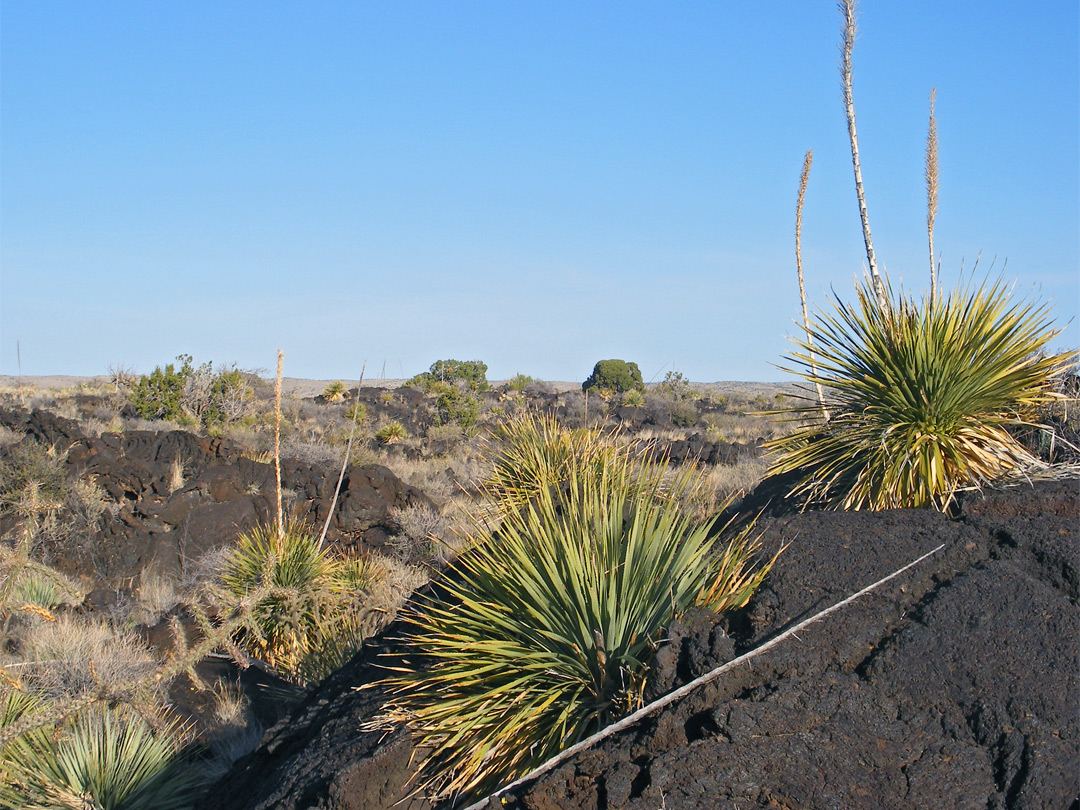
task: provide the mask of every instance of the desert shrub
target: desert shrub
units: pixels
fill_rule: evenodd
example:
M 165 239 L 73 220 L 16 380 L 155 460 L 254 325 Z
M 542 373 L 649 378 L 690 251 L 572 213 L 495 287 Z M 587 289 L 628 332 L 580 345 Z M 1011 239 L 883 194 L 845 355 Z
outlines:
M 38 810 L 180 810 L 195 806 L 201 770 L 179 759 L 179 737 L 171 728 L 152 729 L 144 719 L 123 708 L 95 707 L 73 718 L 59 729 L 57 734 L 18 737 L 6 747 L 0 791 L 0 801 L 7 806 Z
M 143 375 L 131 390 L 129 399 L 141 418 L 176 421 L 182 424 L 191 423 L 209 428 L 231 425 L 241 419 L 254 399 L 254 393 L 247 376 L 237 368 L 227 367 L 215 372 L 210 361 L 194 367 L 192 356 L 181 354 L 176 359 L 181 364 L 178 370 L 174 364 L 167 364 L 163 369 L 159 366 L 149 375 Z
M 34 484 L 38 497 L 51 501 L 63 500 L 66 479 L 63 467 L 64 455 L 49 449 L 34 440 L 25 440 L 10 448 L 7 455 L 0 459 L 0 510 L 11 507 L 25 492 L 28 485 Z
M 447 387 L 439 392 L 436 401 L 436 412 L 439 423 L 443 425 L 458 424 L 464 431 L 474 427 L 479 417 L 480 407 L 479 401 L 475 394 L 467 388 Z
M 699 415 L 695 404 L 691 401 L 681 399 L 674 402 L 670 408 L 669 415 L 671 422 L 678 427 L 687 428 L 693 427 L 697 423 Z
M 435 385 L 439 383 L 450 385 L 461 383 L 471 391 L 476 392 L 486 391 L 490 387 L 486 377 L 487 365 L 481 361 L 461 361 L 449 359 L 436 361 L 428 371 L 415 376 L 408 382 L 427 392 Z
M 181 367 L 178 371 L 173 363 L 168 364 L 163 368 L 158 365 L 150 375 L 143 375 L 132 388 L 129 398 L 139 415 L 145 419 L 155 419 L 178 420 L 182 414 L 185 383 L 192 372 L 191 360 L 189 356 L 182 355 L 176 358 L 182 362 Z
M 343 416 L 350 422 L 356 421 L 359 424 L 364 424 L 367 419 L 368 413 L 366 404 L 362 402 L 355 402 L 346 408 Z
M 240 631 L 237 639 L 251 655 L 264 661 L 284 676 L 302 684 L 320 679 L 346 661 L 362 642 L 360 599 L 368 581 L 368 573 L 362 560 L 334 555 L 319 545 L 318 538 L 305 526 L 296 523 L 285 526 L 282 532 L 271 526 L 260 526 L 240 536 L 238 544 L 224 562 L 220 577 L 229 598 L 239 601 L 263 587 L 271 590 L 253 607 L 251 623 Z
M 507 385 L 509 389 L 520 393 L 524 392 L 528 386 L 534 382 L 533 378 L 520 373 L 518 373 L 507 381 Z
M 101 687 L 116 690 L 127 687 L 155 671 L 157 663 L 152 653 L 134 632 L 117 629 L 103 622 L 63 613 L 55 621 L 40 623 L 28 628 L 22 643 L 22 655 L 34 665 L 26 667 L 26 679 L 44 694 L 54 698 L 82 695 Z
M 583 390 L 597 389 L 599 391 L 620 393 L 632 390 L 645 391 L 641 373 L 636 363 L 628 362 L 618 359 L 597 361 L 590 376 L 582 385 Z
M 496 535 L 481 530 L 440 583 L 450 599 L 424 598 L 408 616 L 410 653 L 400 673 L 389 680 L 392 697 L 381 721 L 406 722 L 428 754 L 420 773 L 426 787 L 444 796 L 486 789 L 515 776 L 641 704 L 649 664 L 667 625 L 695 604 L 721 610 L 744 605 L 766 570 L 751 573 L 746 565 L 754 545 L 742 534 L 723 547 L 710 522 L 694 524 L 679 504 L 700 484 L 695 470 L 671 471 L 607 445 L 583 466 L 571 460 L 553 486 L 525 486 L 538 493 L 518 509 L 506 509 Z M 545 434 L 561 442 L 564 435 L 550 430 L 549 421 L 526 426 L 522 441 L 530 446 Z M 561 459 L 562 449 L 547 454 Z M 525 458 L 527 450 L 510 453 Z
M 673 370 L 667 372 L 663 381 L 657 385 L 657 390 L 660 395 L 665 396 L 673 400 L 678 401 L 697 398 L 697 394 L 691 387 L 689 381 L 679 372 Z
M 857 303 L 849 306 L 836 298 L 831 312 L 820 312 L 790 357 L 802 378 L 825 389 L 828 419 L 817 403 L 789 411 L 808 424 L 769 444 L 775 455 L 770 472 L 796 474 L 795 496 L 843 509 L 879 509 L 926 506 L 947 509 L 959 487 L 982 485 L 1002 476 L 1031 468 L 1038 461 L 1010 432 L 1011 427 L 1029 425 L 1035 408 L 1055 398 L 1051 389 L 1055 376 L 1074 359 L 1075 353 L 1045 354 L 1045 345 L 1059 333 L 1049 327 L 1048 306 L 1016 300 L 1000 282 L 975 288 L 959 286 L 943 298 L 917 300 L 902 293 L 880 300 L 866 284 L 857 288 Z
M 254 398 L 253 389 L 249 384 L 247 375 L 235 368 L 221 370 L 214 376 L 210 392 L 210 401 L 200 420 L 204 426 L 209 427 L 230 425 L 242 419 Z
M 65 498 L 65 518 L 73 523 L 72 527 L 76 533 L 85 535 L 96 531 L 102 518 L 113 504 L 104 488 L 91 477 L 79 479 L 71 483 Z
M 621 403 L 623 406 L 637 408 L 642 407 L 645 403 L 645 397 L 641 390 L 633 389 L 628 391 L 622 396 Z

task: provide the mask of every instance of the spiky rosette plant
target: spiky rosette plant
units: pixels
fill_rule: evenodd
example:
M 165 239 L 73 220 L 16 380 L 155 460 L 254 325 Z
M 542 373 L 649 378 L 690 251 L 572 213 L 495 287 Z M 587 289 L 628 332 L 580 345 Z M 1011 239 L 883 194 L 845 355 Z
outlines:
M 1026 424 L 1036 408 L 1054 399 L 1053 379 L 1075 359 L 1075 353 L 1046 353 L 1046 346 L 1060 332 L 1051 327 L 1048 305 L 1015 298 L 1001 281 L 976 287 L 961 284 L 942 299 L 889 293 L 884 301 L 867 285 L 859 285 L 854 306 L 835 298 L 831 312 L 820 311 L 803 338 L 792 339 L 798 348 L 789 357 L 800 377 L 826 391 L 828 419 L 819 404 L 792 409 L 793 417 L 807 420 L 805 425 L 769 445 L 774 454 L 770 472 L 794 474 L 793 496 L 830 507 L 855 510 L 929 506 L 945 510 L 961 487 L 978 487 L 1008 474 L 1030 470 L 1039 462 L 1009 431 Z
M 23 808 L 27 810 L 182 810 L 195 806 L 202 777 L 197 769 L 179 759 L 179 738 L 171 727 L 155 731 L 133 711 L 124 708 L 94 707 L 70 719 L 54 731 L 47 727 L 15 739 L 4 748 L 0 776 L 0 806 Z M 31 698 L 12 697 L 14 691 L 5 698 L 4 719 L 11 722 L 25 711 L 45 711 Z
M 288 678 L 303 683 L 319 679 L 341 664 L 362 644 L 360 598 L 368 580 L 368 573 L 362 560 L 338 556 L 322 546 L 310 528 L 302 524 L 288 523 L 280 531 L 274 526 L 262 525 L 240 536 L 238 543 L 225 563 L 220 576 L 230 601 L 240 600 L 260 589 L 267 591 L 252 608 L 252 620 L 239 631 L 238 639 L 246 650 Z
M 429 755 L 421 769 L 421 787 L 442 796 L 466 794 L 514 777 L 640 704 L 655 649 L 670 621 L 694 605 L 729 608 L 744 605 L 769 566 L 753 571 L 744 563 L 755 546 L 744 532 L 724 546 L 710 523 L 697 524 L 680 505 L 701 482 L 693 468 L 675 470 L 608 445 L 587 460 L 567 462 L 560 479 L 547 486 L 529 487 L 533 497 L 508 511 L 496 533 L 480 533 L 441 581 L 442 598 L 423 601 L 409 617 L 408 660 L 389 681 L 391 696 L 380 722 L 407 723 Z M 525 442 L 536 440 L 547 424 L 546 440 L 559 441 L 557 427 L 543 421 L 526 430 Z
M 573 470 L 580 472 L 590 468 L 600 471 L 618 456 L 628 456 L 628 448 L 612 441 L 612 437 L 594 428 L 570 429 L 561 424 L 555 415 L 523 411 L 510 417 L 498 428 L 497 435 L 502 447 L 496 452 L 489 447 L 488 454 L 494 457 L 492 471 L 482 484 L 495 513 L 501 514 L 521 507 L 540 493 L 567 480 Z

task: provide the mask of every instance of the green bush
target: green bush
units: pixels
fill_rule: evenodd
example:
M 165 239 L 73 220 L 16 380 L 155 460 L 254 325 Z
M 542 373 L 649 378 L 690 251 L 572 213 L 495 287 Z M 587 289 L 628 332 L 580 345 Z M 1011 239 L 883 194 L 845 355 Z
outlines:
M 960 286 L 943 298 L 919 300 L 887 290 L 882 302 L 868 285 L 859 286 L 854 307 L 835 299 L 832 312 L 819 312 L 806 338 L 793 340 L 799 349 L 790 356 L 800 377 L 825 389 L 827 414 L 816 404 L 788 410 L 807 424 L 768 445 L 775 454 L 770 471 L 798 476 L 791 495 L 842 509 L 881 509 L 928 506 L 945 510 L 960 487 L 983 485 L 999 477 L 1033 468 L 1039 462 L 1009 431 L 1030 424 L 1036 408 L 1056 398 L 1052 390 L 1055 377 L 1075 360 L 1075 353 L 1045 354 L 1045 347 L 1059 332 L 1050 328 L 1047 306 L 1014 300 L 1001 282 L 972 289 Z
M 744 605 L 767 569 L 751 572 L 745 565 L 753 548 L 743 534 L 724 547 L 709 522 L 696 526 L 680 505 L 701 484 L 697 472 L 688 468 L 674 472 L 605 442 L 596 432 L 574 433 L 548 419 L 520 420 L 506 435 L 503 488 L 492 490 L 497 500 L 509 497 L 497 535 L 481 530 L 440 583 L 450 600 L 426 599 L 410 615 L 409 654 L 389 684 L 392 696 L 381 722 L 406 722 L 428 754 L 420 775 L 425 787 L 447 797 L 487 789 L 522 772 L 641 704 L 650 662 L 669 622 L 695 604 L 723 610 Z M 521 480 L 513 459 L 539 460 Z M 569 451 L 577 442 L 593 450 L 584 456 Z
M 236 369 L 223 369 L 213 376 L 207 406 L 200 420 L 205 427 L 228 425 L 240 420 L 243 416 L 254 395 L 243 373 Z
M 525 391 L 528 385 L 535 381 L 532 377 L 519 373 L 507 381 L 507 385 L 509 389 L 520 393 Z
M 692 401 L 682 400 L 676 400 L 672 405 L 670 412 L 670 418 L 672 423 L 678 427 L 689 428 L 697 424 L 699 415 L 696 407 Z
M 490 387 L 486 377 L 487 365 L 481 361 L 461 361 L 449 359 L 436 361 L 429 370 L 412 378 L 409 383 L 420 388 L 426 392 L 430 392 L 434 386 L 440 383 L 450 385 L 462 384 L 473 392 L 488 391 Z
M 598 361 L 594 367 L 592 374 L 582 385 L 582 390 L 587 391 L 594 388 L 606 392 L 622 393 L 632 390 L 645 391 L 641 373 L 636 363 L 615 359 Z
M 657 386 L 657 391 L 660 395 L 665 397 L 674 401 L 680 401 L 693 399 L 697 399 L 697 394 L 690 386 L 690 384 L 681 373 L 673 370 L 666 373 L 664 381 Z
M 367 417 L 367 407 L 365 403 L 361 402 L 355 402 L 347 407 L 344 413 L 344 418 L 351 422 L 355 421 L 360 424 L 366 423 Z
M 455 387 L 445 387 L 438 395 L 436 402 L 436 411 L 439 425 L 458 424 L 464 431 L 473 428 L 479 418 L 480 404 L 476 395 L 467 389 L 463 390 Z
M 178 371 L 174 364 L 158 367 L 149 375 L 141 376 L 128 397 L 140 416 L 147 419 L 163 419 L 213 428 L 231 424 L 241 419 L 254 396 L 253 392 L 244 374 L 236 368 L 225 368 L 215 373 L 210 361 L 194 367 L 191 355 L 181 355 L 176 358 L 181 365 Z
M 146 419 L 156 419 L 177 420 L 181 415 L 185 383 L 193 371 L 190 356 L 182 355 L 176 359 L 182 362 L 181 369 L 177 370 L 174 364 L 167 364 L 163 369 L 158 365 L 150 375 L 142 375 L 131 391 L 129 398 L 139 415 Z

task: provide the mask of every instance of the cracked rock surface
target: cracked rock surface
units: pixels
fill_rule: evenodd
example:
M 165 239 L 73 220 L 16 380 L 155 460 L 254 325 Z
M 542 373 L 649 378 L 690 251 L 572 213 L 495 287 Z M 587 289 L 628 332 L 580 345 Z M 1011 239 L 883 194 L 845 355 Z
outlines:
M 746 609 L 725 618 L 694 610 L 672 629 L 650 676 L 650 700 L 676 688 L 894 571 L 942 543 L 945 548 L 910 571 L 658 713 L 488 805 L 516 810 L 770 810 L 944 808 L 1080 810 L 1080 676 L 1077 572 L 1080 567 L 1080 483 L 1067 479 L 970 496 L 955 519 L 919 509 L 877 513 L 811 513 L 762 519 L 766 551 L 790 544 Z M 374 677 L 370 650 L 331 678 L 226 777 L 212 807 L 389 809 L 405 792 L 412 746 L 401 733 L 382 741 L 359 730 L 360 721 L 376 711 L 379 691 L 352 688 Z
M 867 513 L 807 513 L 764 523 L 766 546 L 791 543 L 746 611 L 726 622 L 687 616 L 693 632 L 675 629 L 681 653 L 661 658 L 658 676 L 669 689 L 723 662 L 698 654 L 725 624 L 741 652 L 888 574 L 943 542 L 946 548 L 904 575 L 705 687 L 659 715 L 585 753 L 509 796 L 500 806 L 531 810 L 626 808 L 632 810 L 851 808 L 978 808 L 982 810 L 1075 807 L 1080 789 L 1080 678 L 1077 573 L 1080 550 L 1080 484 L 1073 479 L 970 497 L 955 521 L 928 510 Z

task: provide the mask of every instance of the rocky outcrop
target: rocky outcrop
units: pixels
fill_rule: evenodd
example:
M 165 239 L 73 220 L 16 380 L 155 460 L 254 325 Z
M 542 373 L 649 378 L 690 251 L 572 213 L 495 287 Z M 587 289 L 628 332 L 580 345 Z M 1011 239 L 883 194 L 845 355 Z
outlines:
M 49 550 L 51 563 L 66 574 L 86 576 L 107 587 L 137 580 L 141 571 L 150 566 L 167 575 L 180 575 L 186 565 L 210 550 L 234 542 L 238 534 L 270 519 L 276 510 L 274 467 L 244 456 L 242 448 L 225 439 L 199 436 L 185 431 L 104 433 L 97 437 L 82 435 L 76 423 L 42 410 L 24 411 L 0 409 L 0 425 L 25 434 L 25 441 L 37 441 L 63 452 L 69 475 L 97 483 L 112 504 L 91 535 Z M 331 543 L 364 547 L 366 538 L 382 540 L 395 528 L 391 511 L 413 505 L 433 505 L 423 492 L 400 481 L 389 469 L 378 465 L 348 467 L 326 535 Z M 321 526 L 329 513 L 341 468 L 286 459 L 282 460 L 282 482 L 290 517 Z M 182 476 L 178 479 L 172 468 L 175 462 L 181 464 Z
M 869 513 L 807 513 L 762 519 L 766 548 L 790 544 L 747 608 L 727 618 L 694 611 L 671 629 L 652 674 L 651 697 L 678 687 L 944 543 L 944 548 L 919 566 L 659 713 L 488 805 L 523 810 L 642 810 L 830 808 L 1075 808 L 1080 785 L 1080 679 L 1077 571 L 1080 567 L 1080 487 L 1075 480 L 1020 487 L 968 498 L 957 520 L 927 510 Z M 407 794 L 412 746 L 402 731 L 386 738 L 360 729 L 381 703 L 380 688 L 355 689 L 380 677 L 372 647 L 323 684 L 214 790 L 208 808 L 386 809 Z
M 550 808 L 784 808 L 1069 808 L 1080 793 L 1080 721 L 1078 717 L 1080 620 L 1075 584 L 1080 535 L 1077 481 L 1073 480 L 970 497 L 959 521 L 926 511 L 867 513 L 808 513 L 771 522 L 766 528 L 767 544 L 792 543 L 747 609 L 727 623 L 702 621 L 672 631 L 679 654 L 669 654 L 655 677 L 670 689 L 820 610 L 943 543 L 946 548 L 915 569 L 694 694 L 662 714 L 580 756 L 501 801 L 497 806 L 535 810 Z

